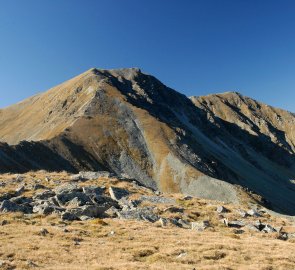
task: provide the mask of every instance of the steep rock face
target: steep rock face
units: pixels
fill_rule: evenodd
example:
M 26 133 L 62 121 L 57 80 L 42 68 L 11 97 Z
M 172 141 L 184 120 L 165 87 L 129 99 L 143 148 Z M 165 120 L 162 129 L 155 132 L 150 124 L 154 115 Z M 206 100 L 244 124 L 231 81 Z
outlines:
M 41 169 L 56 170 L 64 169 L 69 171 L 106 169 L 119 174 L 127 174 L 148 186 L 168 192 L 181 192 L 213 199 L 236 202 L 247 196 L 243 191 L 230 184 L 238 184 L 253 190 L 267 199 L 276 210 L 295 214 L 293 198 L 295 190 L 292 181 L 295 175 L 294 148 L 294 115 L 282 111 L 278 114 L 285 125 L 283 129 L 266 119 L 268 128 L 257 127 L 252 124 L 263 120 L 264 107 L 251 115 L 254 105 L 242 105 L 252 109 L 239 111 L 237 94 L 230 93 L 225 107 L 220 106 L 219 99 L 211 101 L 211 96 L 190 99 L 164 85 L 154 77 L 143 73 L 138 69 L 105 70 L 91 69 L 83 74 L 48 91 L 0 111 L 0 141 L 11 144 L 0 146 L 0 171 L 21 171 Z M 280 121 L 272 114 L 276 109 L 266 106 L 269 119 Z M 46 154 L 51 162 L 47 164 L 44 160 Z M 248 99 L 247 104 L 255 104 L 254 100 Z M 222 115 L 234 115 L 230 118 L 226 118 Z M 285 139 L 283 134 L 289 132 Z

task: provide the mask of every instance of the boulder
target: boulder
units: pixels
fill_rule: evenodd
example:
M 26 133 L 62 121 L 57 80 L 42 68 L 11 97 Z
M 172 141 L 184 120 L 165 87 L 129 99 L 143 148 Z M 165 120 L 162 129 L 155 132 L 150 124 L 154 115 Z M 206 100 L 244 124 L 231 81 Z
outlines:
M 34 196 L 33 195 L 33 200 L 46 200 L 50 198 L 55 196 L 57 194 L 53 191 L 49 190 L 45 190 L 45 191 L 38 193 Z
M 65 211 L 67 212 L 62 213 L 61 218 L 63 221 L 70 221 L 79 220 L 79 218 L 75 215 L 73 213 L 69 212 Z
M 198 232 L 204 231 L 206 228 L 210 227 L 210 222 L 207 220 L 199 222 L 192 222 L 191 225 L 191 229 L 196 231 L 200 231 Z
M 25 186 L 24 185 L 20 185 L 22 186 L 17 187 L 15 191 L 15 196 L 18 196 L 22 194 L 25 190 Z
M 7 212 L 17 212 L 28 213 L 26 214 L 32 213 L 32 208 L 27 206 L 19 205 L 14 202 L 12 202 L 8 200 L 4 200 L 0 205 L 0 212 L 6 213 Z
M 248 215 L 246 211 L 239 209 L 235 211 L 243 218 L 246 218 Z
M 45 202 L 45 203 L 37 205 L 36 204 L 33 208 L 33 212 L 36 213 L 43 215 L 49 215 L 53 213 L 61 213 L 65 211 L 66 210 L 65 208 L 57 207 L 56 205 L 52 204 L 48 203 L 50 202 Z
M 247 211 L 247 213 L 249 216 L 260 217 L 262 216 L 260 213 L 253 209 L 251 209 Z
M 87 203 L 90 204 L 92 203 L 91 199 L 85 194 L 82 192 L 76 191 L 76 189 L 74 190 L 69 190 L 58 193 L 55 197 L 60 206 L 65 206 L 71 203 L 72 200 L 75 199 L 75 205 L 80 206 L 87 204 Z
M 103 188 L 95 186 L 86 186 L 82 188 L 82 189 L 85 194 L 86 195 L 91 197 L 92 196 L 99 196 L 103 194 L 104 190 Z
M 264 228 L 261 230 L 266 233 L 270 233 L 277 232 L 277 230 L 270 225 L 269 224 L 265 224 Z
M 232 221 L 228 221 L 227 225 L 228 227 L 239 228 L 244 227 L 246 225 L 244 221 L 238 220 L 234 220 Z
M 230 212 L 228 209 L 223 206 L 218 206 L 216 210 L 218 213 L 226 213 Z
M 99 205 L 100 206 L 104 206 L 108 208 L 112 207 L 112 206 L 118 209 L 120 208 L 119 205 L 119 203 L 111 198 L 103 195 L 99 195 L 101 196 L 95 196 L 91 198 L 91 201 L 95 204 Z
M 110 187 L 109 189 L 109 193 L 112 199 L 118 201 L 121 199 L 130 195 L 129 191 L 126 190 L 121 188 L 115 187 Z
M 185 229 L 190 229 L 191 227 L 191 223 L 187 221 L 182 219 L 178 219 L 177 221 L 180 226 L 181 227 Z
M 54 189 L 55 193 L 58 194 L 68 192 L 68 193 L 73 192 L 82 192 L 82 188 L 78 187 L 77 184 L 71 183 L 67 183 L 63 184 L 59 186 Z
M 109 207 L 100 206 L 96 205 L 86 205 L 81 207 L 69 209 L 66 211 L 68 212 L 76 216 L 76 217 L 87 216 L 91 218 L 95 218 L 104 217 L 105 215 L 105 211 L 108 210 Z

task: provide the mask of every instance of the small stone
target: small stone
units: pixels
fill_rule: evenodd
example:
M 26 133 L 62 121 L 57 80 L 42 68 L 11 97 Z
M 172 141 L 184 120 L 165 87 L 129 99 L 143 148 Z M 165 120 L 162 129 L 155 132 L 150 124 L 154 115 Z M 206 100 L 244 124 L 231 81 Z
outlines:
M 257 232 L 261 232 L 260 231 L 257 227 L 252 224 L 248 224 L 244 227 L 251 231 Z
M 39 235 L 43 236 L 47 236 L 45 235 L 49 234 L 48 230 L 44 228 L 42 228 L 39 233 Z
M 162 216 L 159 220 L 159 222 L 162 227 L 166 227 L 168 223 L 168 220 L 166 218 L 162 218 Z
M 20 186 L 15 190 L 16 194 L 16 196 L 18 196 L 22 194 L 25 190 L 25 186 L 23 185 Z
M 233 232 L 236 234 L 242 234 L 246 231 L 239 229 L 235 229 Z
M 238 220 L 233 220 L 235 221 L 228 221 L 228 227 L 239 228 L 246 226 L 244 225 L 246 224 L 242 221 Z
M 242 210 L 238 209 L 236 212 L 243 218 L 247 217 L 248 216 L 247 212 Z
M 79 220 L 79 218 L 75 215 L 69 212 L 64 212 L 63 214 L 62 212 L 61 219 L 64 221 L 70 221 Z
M 27 266 L 33 268 L 38 267 L 38 265 L 33 262 L 29 260 L 27 262 Z
M 184 209 L 182 208 L 171 206 L 172 207 L 168 207 L 163 210 L 164 212 L 177 213 L 183 213 Z
M 197 222 L 192 222 L 191 225 L 191 229 L 194 230 L 199 231 L 203 231 L 210 226 L 210 225 L 209 221 L 205 220 L 207 221 Z
M 190 229 L 191 227 L 191 226 L 190 222 L 186 221 L 182 219 L 178 219 L 178 222 L 182 228 L 186 229 Z
M 187 253 L 185 252 L 183 252 L 179 254 L 176 258 L 179 258 L 177 259 L 187 256 Z
M 262 231 L 268 233 L 276 232 L 276 229 L 274 228 L 270 225 L 266 224 L 264 228 L 263 227 Z
M 228 209 L 223 206 L 218 206 L 216 210 L 218 213 L 226 213 L 230 212 Z
M 194 197 L 188 195 L 184 197 L 183 196 L 183 200 L 192 200 L 193 198 Z
M 251 216 L 257 217 L 261 217 L 262 215 L 255 210 L 253 209 L 249 209 L 251 210 L 247 211 L 247 214 Z
M 8 221 L 7 220 L 3 220 L 1 221 L 0 222 L 0 226 L 4 226 L 8 224 Z

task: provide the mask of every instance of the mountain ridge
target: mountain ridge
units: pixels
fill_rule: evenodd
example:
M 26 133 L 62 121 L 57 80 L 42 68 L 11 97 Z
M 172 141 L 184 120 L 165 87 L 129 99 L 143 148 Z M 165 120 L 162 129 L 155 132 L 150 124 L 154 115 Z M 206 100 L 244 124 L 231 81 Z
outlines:
M 0 146 L 0 168 L 3 172 L 45 169 L 50 170 L 59 170 L 63 168 L 70 171 L 89 170 L 109 170 L 119 175 L 126 174 L 150 187 L 167 192 L 176 192 L 222 200 L 238 201 L 249 194 L 235 185 L 247 188 L 264 197 L 272 208 L 283 213 L 295 214 L 293 199 L 295 188 L 291 181 L 295 177 L 294 136 L 294 128 L 295 118 L 293 114 L 261 103 L 236 93 L 189 98 L 166 86 L 153 76 L 143 73 L 137 68 L 110 70 L 93 68 L 43 93 L 0 111 L 0 140 L 9 144 Z M 46 165 L 46 159 L 38 161 L 38 156 L 47 154 L 52 162 Z

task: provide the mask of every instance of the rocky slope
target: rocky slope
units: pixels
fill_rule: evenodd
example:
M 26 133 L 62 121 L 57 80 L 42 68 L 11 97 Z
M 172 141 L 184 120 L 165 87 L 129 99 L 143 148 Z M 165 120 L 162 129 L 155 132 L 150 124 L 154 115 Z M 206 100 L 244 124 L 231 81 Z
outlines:
M 250 208 L 246 203 L 237 205 L 192 197 L 177 193 L 167 194 L 144 187 L 132 179 L 117 177 L 108 172 L 82 172 L 78 174 L 62 173 L 49 173 L 42 170 L 23 174 L 0 174 L 0 269 L 86 269 L 148 269 L 181 269 L 185 270 L 200 269 L 254 269 L 294 269 L 295 261 L 294 257 L 295 227 L 294 218 L 288 216 L 280 217 L 270 214 L 268 210 L 257 205 Z
M 235 93 L 230 93 L 190 99 L 164 85 L 154 77 L 143 73 L 138 69 L 104 70 L 92 69 L 67 82 L 15 105 L 0 111 L 0 141 L 4 142 L 0 147 L 0 172 L 22 172 L 41 169 L 56 171 L 64 170 L 75 172 L 82 170 L 105 170 L 136 179 L 146 186 L 168 192 L 177 192 L 235 203 L 247 198 L 264 201 L 259 197 L 235 185 L 250 189 L 267 200 L 268 206 L 283 213 L 295 214 L 295 203 L 293 199 L 295 190 L 294 124 L 295 118 L 293 114 L 267 106 Z

